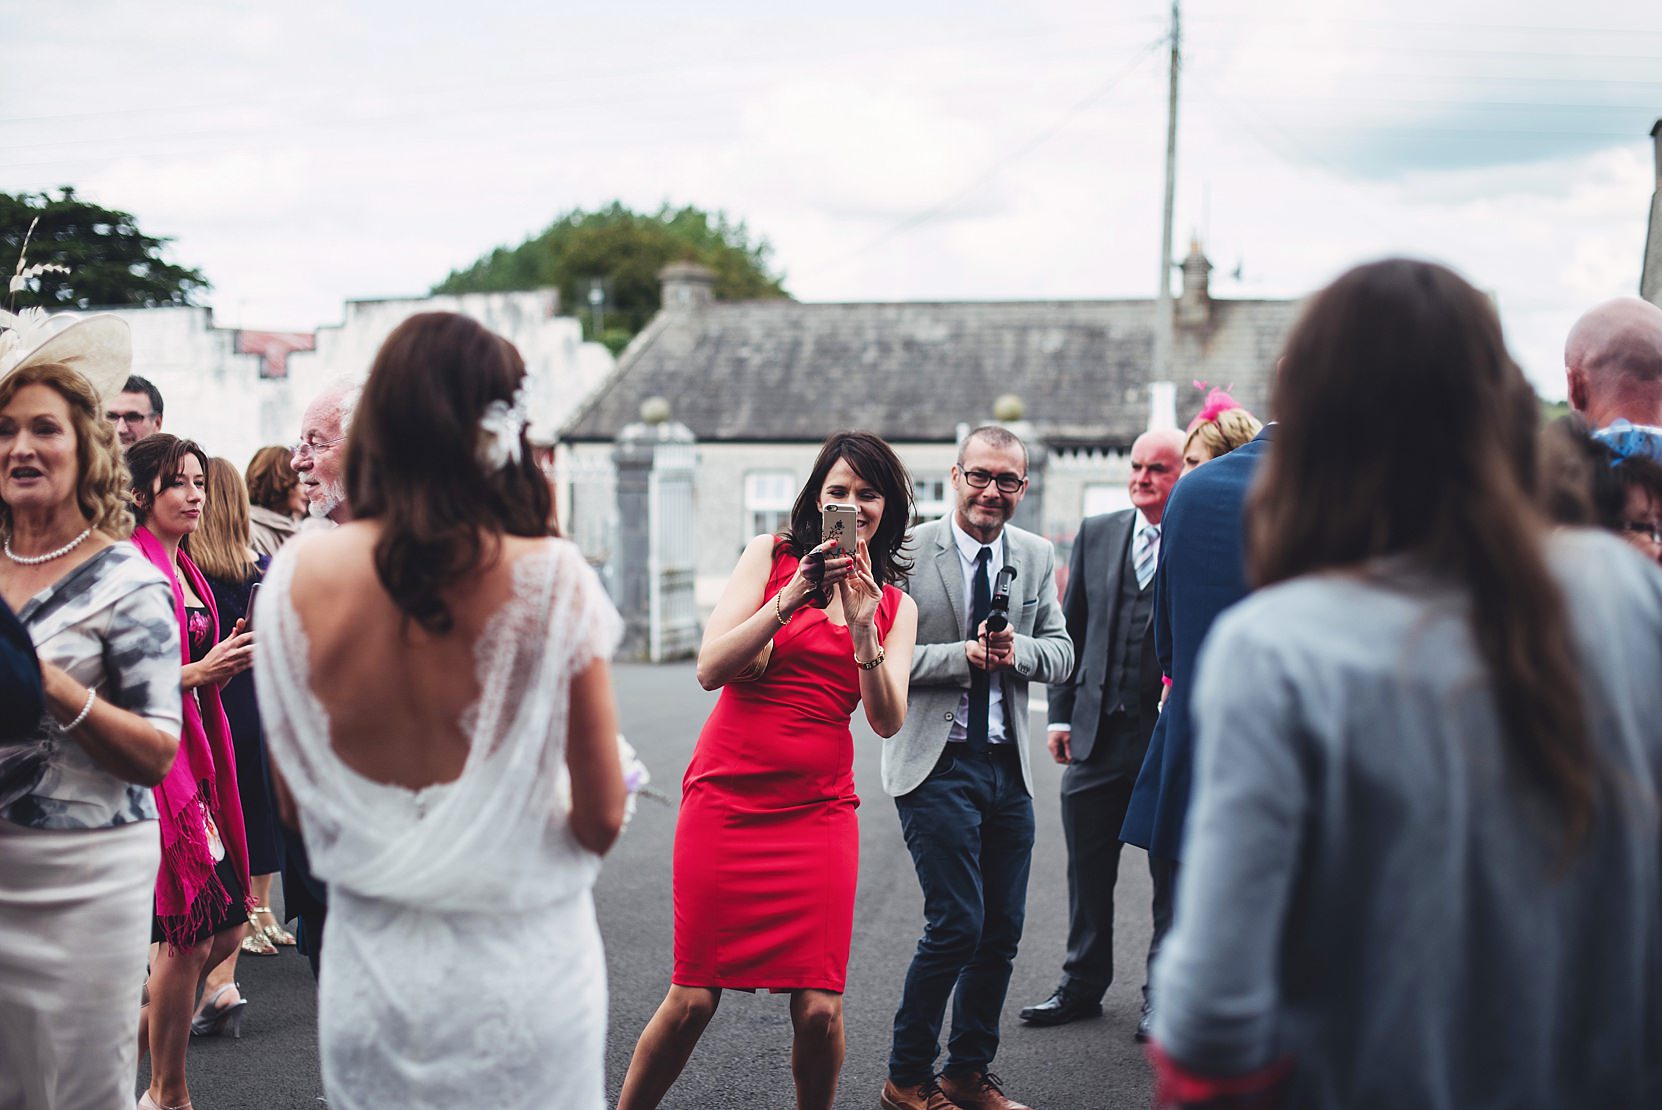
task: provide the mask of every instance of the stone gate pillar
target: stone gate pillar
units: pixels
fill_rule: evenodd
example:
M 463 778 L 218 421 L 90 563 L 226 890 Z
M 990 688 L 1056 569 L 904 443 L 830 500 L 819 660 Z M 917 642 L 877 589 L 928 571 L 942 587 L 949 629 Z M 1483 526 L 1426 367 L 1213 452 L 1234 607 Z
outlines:
M 617 541 L 613 564 L 613 600 L 626 623 L 619 658 L 659 661 L 696 653 L 698 630 L 693 588 L 696 568 L 696 533 L 693 514 L 696 438 L 688 427 L 670 420 L 668 404 L 661 398 L 649 398 L 642 406 L 642 421 L 625 426 L 616 438 L 613 454 L 617 508 Z

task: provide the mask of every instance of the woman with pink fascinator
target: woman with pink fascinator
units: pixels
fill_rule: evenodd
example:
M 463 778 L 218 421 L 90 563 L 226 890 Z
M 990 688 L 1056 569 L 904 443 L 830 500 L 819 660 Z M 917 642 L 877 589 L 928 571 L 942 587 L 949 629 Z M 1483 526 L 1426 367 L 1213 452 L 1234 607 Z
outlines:
M 1212 388 L 1207 393 L 1205 403 L 1201 411 L 1189 425 L 1183 452 L 1183 475 L 1206 462 L 1230 452 L 1252 440 L 1264 425 L 1238 403 L 1225 389 Z M 1207 390 L 1207 383 L 1194 382 L 1196 389 Z

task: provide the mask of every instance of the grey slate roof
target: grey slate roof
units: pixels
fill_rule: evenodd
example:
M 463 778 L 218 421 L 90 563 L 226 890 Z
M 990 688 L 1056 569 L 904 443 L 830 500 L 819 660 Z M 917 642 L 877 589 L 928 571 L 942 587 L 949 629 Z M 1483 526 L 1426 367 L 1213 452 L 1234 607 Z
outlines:
M 658 394 L 669 400 L 672 416 L 705 441 L 817 442 L 836 429 L 857 426 L 898 442 L 954 441 L 959 422 L 984 423 L 998 395 L 1016 392 L 1037 432 L 1054 444 L 1125 445 L 1146 426 L 1150 409 L 1146 377 L 1153 350 L 1154 301 L 808 303 L 780 300 L 717 304 L 661 313 L 625 354 L 614 374 L 566 425 L 563 438 L 573 441 L 611 440 L 624 425 L 637 421 L 642 400 Z M 1265 413 L 1269 373 L 1297 307 L 1293 301 L 1214 300 L 1206 324 L 1179 328 L 1173 354 L 1181 421 L 1197 411 L 1202 398 L 1187 383 L 1197 378 L 1235 387 L 1237 398 L 1261 416 Z

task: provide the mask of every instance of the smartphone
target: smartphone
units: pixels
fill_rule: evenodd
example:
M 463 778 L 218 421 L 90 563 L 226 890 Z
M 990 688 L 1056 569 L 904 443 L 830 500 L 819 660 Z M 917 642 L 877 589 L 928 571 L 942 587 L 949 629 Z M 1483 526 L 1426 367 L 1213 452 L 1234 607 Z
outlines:
M 821 541 L 837 540 L 836 550 L 827 551 L 827 556 L 853 556 L 857 548 L 857 527 L 858 515 L 856 507 L 851 504 L 830 503 L 823 506 Z
M 262 583 L 255 583 L 250 590 L 245 614 L 243 632 L 250 632 L 254 629 L 255 606 Z

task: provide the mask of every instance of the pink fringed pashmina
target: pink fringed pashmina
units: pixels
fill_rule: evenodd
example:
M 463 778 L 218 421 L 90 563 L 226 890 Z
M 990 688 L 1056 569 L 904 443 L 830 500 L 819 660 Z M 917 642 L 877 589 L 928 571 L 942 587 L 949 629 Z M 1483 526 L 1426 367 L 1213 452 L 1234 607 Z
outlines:
M 182 729 L 178 754 L 168 776 L 154 790 L 161 823 L 162 861 L 156 881 L 156 913 L 171 950 L 185 946 L 212 908 L 225 905 L 230 896 L 216 874 L 204 814 L 213 821 L 246 892 L 250 892 L 247 849 L 230 732 L 217 687 L 210 682 L 183 696 Z M 183 663 L 191 663 L 183 592 L 161 542 L 142 525 L 132 534 L 132 542 L 169 581 L 181 637 Z M 177 562 L 210 614 L 212 640 L 218 640 L 218 616 L 211 589 L 188 555 L 181 551 Z

